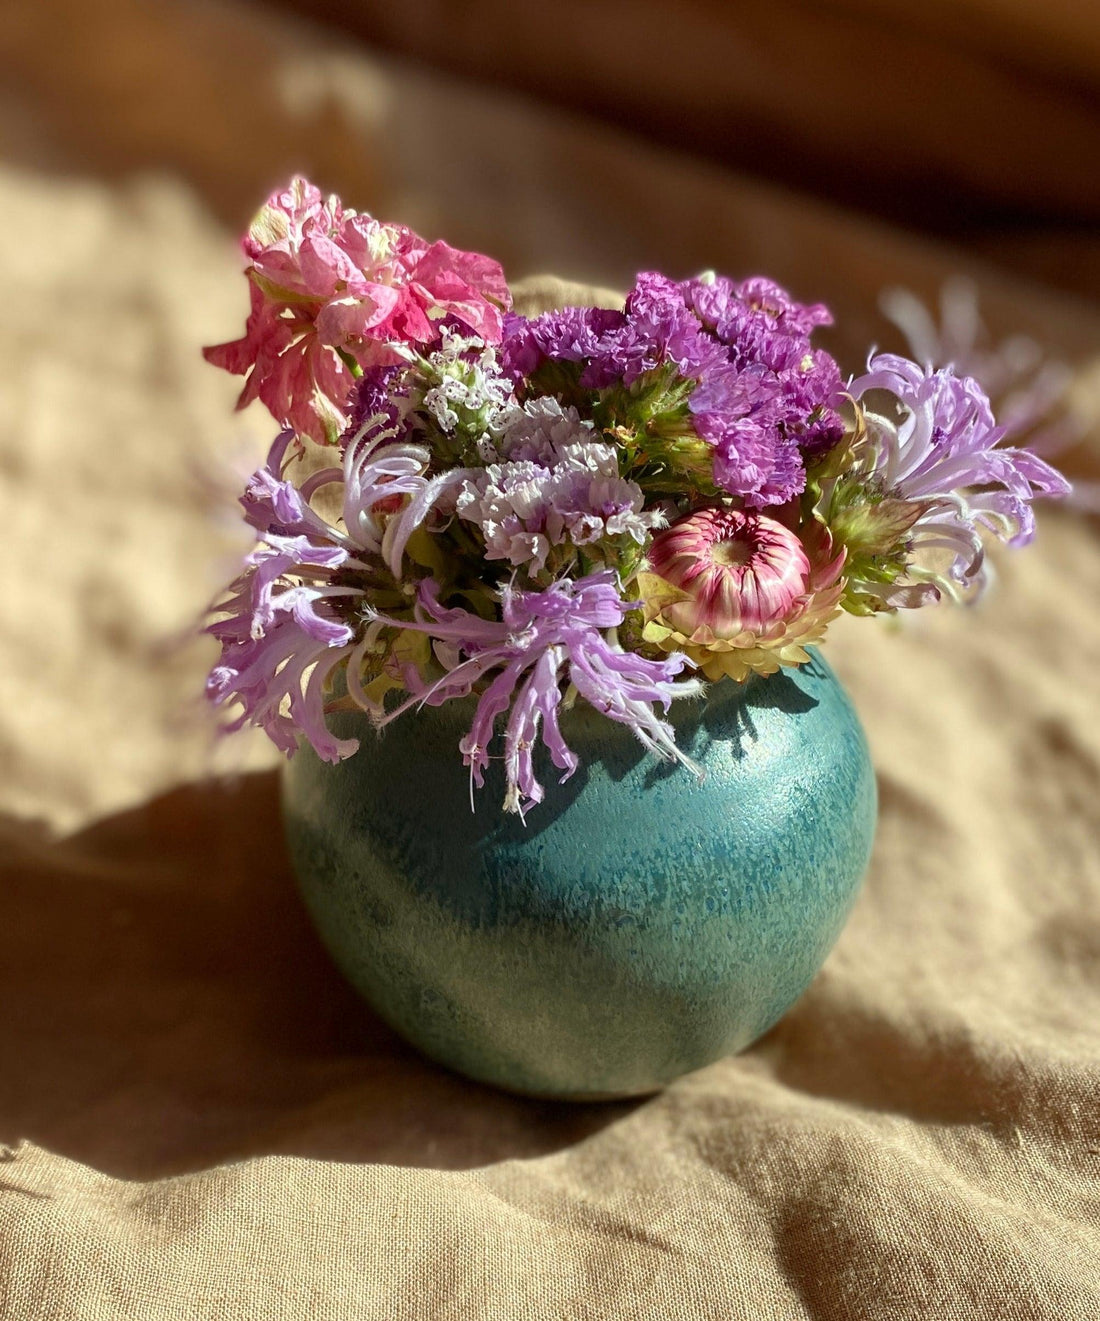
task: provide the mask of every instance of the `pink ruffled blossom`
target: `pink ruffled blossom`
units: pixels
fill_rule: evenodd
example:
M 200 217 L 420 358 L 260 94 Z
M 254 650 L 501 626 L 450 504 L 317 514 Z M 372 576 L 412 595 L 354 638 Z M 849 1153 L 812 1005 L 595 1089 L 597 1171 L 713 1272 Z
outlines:
M 326 198 L 306 179 L 296 176 L 285 190 L 274 192 L 241 241 L 249 266 L 251 307 L 243 338 L 205 349 L 206 360 L 246 379 L 237 407 L 260 398 L 280 423 L 321 443 L 334 443 L 347 424 L 354 369 L 403 361 L 401 346 L 424 346 L 438 341 L 441 322 L 452 318 L 490 344 L 501 341 L 503 312 L 511 303 L 502 267 L 489 257 L 426 241 L 404 226 L 386 224 L 344 207 L 337 197 Z

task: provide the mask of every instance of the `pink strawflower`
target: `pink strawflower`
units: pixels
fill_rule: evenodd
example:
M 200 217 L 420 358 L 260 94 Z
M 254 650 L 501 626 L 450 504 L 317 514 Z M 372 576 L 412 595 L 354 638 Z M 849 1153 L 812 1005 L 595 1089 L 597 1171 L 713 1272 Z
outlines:
M 690 592 L 690 599 L 666 609 L 666 617 L 689 633 L 704 623 L 718 636 L 732 636 L 746 629 L 758 633 L 773 621 L 785 618 L 797 597 L 805 590 L 810 565 L 797 535 L 773 519 L 729 509 L 705 509 L 681 521 L 656 538 L 648 554 L 653 571 L 672 585 Z
M 488 343 L 500 342 L 503 310 L 510 308 L 510 296 L 500 264 L 487 257 L 426 241 L 404 226 L 386 224 L 344 207 L 335 195 L 326 199 L 306 178 L 294 177 L 286 190 L 273 193 L 242 240 L 251 284 L 251 308 L 242 339 L 205 349 L 207 361 L 247 378 L 238 408 L 259 397 L 280 423 L 323 443 L 334 443 L 349 421 L 348 397 L 358 368 L 402 361 L 401 346 L 424 346 L 438 341 L 441 321 L 452 317 Z
M 767 515 L 726 508 L 709 508 L 687 516 L 656 537 L 648 553 L 650 570 L 638 576 L 647 622 L 643 637 L 668 651 L 684 651 L 709 680 L 727 676 L 743 681 L 751 673 L 773 673 L 782 665 L 798 665 L 809 659 L 806 646 L 821 640 L 828 622 L 836 615 L 843 584 L 840 573 L 845 555 L 835 553 L 825 528 L 815 522 L 797 533 Z

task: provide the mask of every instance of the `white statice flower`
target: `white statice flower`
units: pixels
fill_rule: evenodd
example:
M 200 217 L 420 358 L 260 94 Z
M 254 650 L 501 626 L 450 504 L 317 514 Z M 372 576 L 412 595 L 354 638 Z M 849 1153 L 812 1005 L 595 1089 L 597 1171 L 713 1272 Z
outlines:
M 459 517 L 479 526 L 485 539 L 487 558 L 526 567 L 536 572 L 544 566 L 551 544 L 545 532 L 550 511 L 553 476 L 550 470 L 529 460 L 488 465 L 484 470 L 466 478 L 459 489 L 455 501 L 455 511 Z
M 637 484 L 619 476 L 616 447 L 600 440 L 592 424 L 580 420 L 573 409 L 563 409 L 557 400 L 539 398 L 525 404 L 523 414 L 514 418 L 501 438 L 498 448 L 507 458 L 466 474 L 454 498 L 454 513 L 479 527 L 486 542 L 486 557 L 538 572 L 544 567 L 552 547 L 568 544 L 589 547 L 603 540 L 626 537 L 643 546 L 653 530 L 665 524 L 663 512 L 645 510 L 643 492 Z
M 618 457 L 614 445 L 598 440 L 598 433 L 593 423 L 580 419 L 576 409 L 562 406 L 556 398 L 547 396 L 530 400 L 511 418 L 498 447 L 502 457 L 512 460 L 529 460 L 551 468 L 568 466 L 607 476 L 618 476 Z
M 593 475 L 582 470 L 565 468 L 555 473 L 555 491 L 549 523 L 552 539 L 556 542 L 567 539 L 576 546 L 592 544 L 605 538 L 626 536 L 643 546 L 652 531 L 664 525 L 665 519 L 660 512 L 643 510 L 643 493 L 636 483 L 617 476 Z
M 430 383 L 424 391 L 422 404 L 443 431 L 450 434 L 462 427 L 477 434 L 479 451 L 483 458 L 491 458 L 495 442 L 522 411 L 514 398 L 512 381 L 500 372 L 495 350 L 481 339 L 451 330 L 443 330 L 441 337 L 441 346 L 427 356 L 424 374 Z

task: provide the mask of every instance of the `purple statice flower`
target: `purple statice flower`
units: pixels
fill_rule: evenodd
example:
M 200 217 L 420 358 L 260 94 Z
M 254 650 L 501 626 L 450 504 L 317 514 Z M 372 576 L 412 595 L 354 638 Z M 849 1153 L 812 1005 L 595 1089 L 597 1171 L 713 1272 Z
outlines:
M 821 456 L 841 439 L 845 428 L 836 410 L 844 390 L 836 361 L 810 344 L 812 330 L 832 320 L 824 307 L 799 305 L 772 282 L 756 278 L 739 283 L 709 275 L 680 283 L 653 272 L 640 273 L 621 313 L 589 308 L 568 308 L 529 320 L 512 314 L 506 319 L 500 356 L 514 374 L 530 377 L 546 360 L 582 364 L 579 387 L 599 391 L 615 386 L 636 387 L 648 374 L 664 372 L 672 377 L 660 385 L 672 399 L 686 398 L 685 413 L 696 434 L 712 448 L 716 486 L 753 507 L 784 503 L 804 488 L 804 458 Z M 693 387 L 683 393 L 675 388 L 677 381 Z
M 402 373 L 406 370 L 405 365 L 391 365 L 370 366 L 356 384 L 351 398 L 350 421 L 340 443 L 345 447 L 362 434 L 366 428 L 376 426 L 397 427 L 401 418 L 402 393 L 400 387 Z
M 727 358 L 720 345 L 704 333 L 696 317 L 690 311 L 677 283 L 656 273 L 640 273 L 622 312 L 590 307 L 567 307 L 529 320 L 512 313 L 506 319 L 500 357 L 516 374 L 528 376 L 547 360 L 584 364 L 579 383 L 585 388 L 599 390 L 617 384 L 632 385 L 645 373 L 670 363 L 686 378 L 703 377 L 709 368 L 719 368 Z
M 797 303 L 778 285 L 763 277 L 752 277 L 738 284 L 727 277 L 707 275 L 684 283 L 684 298 L 703 324 L 744 363 L 758 362 L 777 372 L 796 366 L 809 350 L 809 340 L 815 328 L 832 324 L 832 316 L 823 304 L 803 305 Z
M 824 350 L 814 349 L 807 353 L 794 365 L 778 373 L 783 385 L 785 405 L 789 416 L 802 420 L 783 423 L 797 428 L 798 448 L 805 463 L 809 464 L 828 453 L 842 440 L 846 430 L 844 421 L 837 410 L 846 392 L 836 360 Z
M 358 741 L 335 739 L 325 724 L 325 692 L 336 669 L 348 662 L 349 692 L 366 705 L 357 677 L 372 637 L 359 608 L 366 592 L 354 582 L 356 570 L 368 578 L 380 569 L 385 531 L 381 514 L 392 510 L 395 500 L 419 494 L 425 486 L 426 449 L 400 441 L 387 431 L 363 434 L 346 448 L 343 465 L 316 471 L 299 486 L 282 477 L 284 458 L 294 433 L 287 431 L 275 441 L 265 465 L 252 474 L 241 500 L 246 520 L 259 533 L 259 546 L 246 557 L 244 570 L 215 611 L 222 616 L 207 629 L 221 643 L 221 653 L 207 680 L 206 694 L 216 706 L 240 709 L 227 728 L 234 730 L 249 724 L 260 727 L 287 756 L 293 755 L 303 734 L 321 758 L 334 762 L 355 752 Z M 319 489 L 334 482 L 343 482 L 343 529 L 329 523 L 311 507 L 310 500 Z
M 986 528 L 1014 547 L 1028 543 L 1034 536 L 1035 524 L 1031 501 L 1037 496 L 1065 496 L 1071 486 L 1053 467 L 1027 449 L 1002 446 L 1006 430 L 996 424 L 987 394 L 973 377 L 956 375 L 951 369 L 932 370 L 890 353 L 871 357 L 867 372 L 848 387 L 857 401 L 879 390 L 893 396 L 901 415 L 898 422 L 867 411 L 867 438 L 857 449 L 853 467 L 864 479 L 869 477 L 880 495 L 920 510 L 907 535 L 909 555 L 928 550 L 948 551 L 953 558 L 945 575 L 911 564 L 907 576 L 928 583 L 931 595 L 957 595 L 960 586 L 981 590 L 986 584 L 980 528 Z
M 518 384 L 524 381 L 546 360 L 596 364 L 602 362 L 602 344 L 622 329 L 626 318 L 623 312 L 585 306 L 571 306 L 532 318 L 509 312 L 504 318 L 500 357 L 502 368 Z
M 744 496 L 751 507 L 782 502 L 801 491 L 804 483 L 804 460 L 827 452 L 844 436 L 844 424 L 836 410 L 843 394 L 843 381 L 836 361 L 823 350 L 811 348 L 810 338 L 816 327 L 831 324 L 832 316 L 823 305 L 799 305 L 777 284 L 757 276 L 737 284 L 726 277 L 707 275 L 680 285 L 685 300 L 706 330 L 727 349 L 729 367 L 717 374 L 711 390 L 693 393 L 689 406 L 701 435 L 716 445 L 716 475 L 723 488 Z M 760 461 L 765 456 L 771 457 L 768 470 Z
M 643 373 L 670 363 L 680 377 L 703 381 L 728 366 L 728 355 L 721 344 L 708 334 L 687 303 L 682 285 L 658 273 L 644 272 L 638 275 L 635 286 L 626 299 L 625 323 L 605 356 L 604 371 L 610 375 L 609 384 L 620 378 L 629 386 Z
M 655 712 L 655 703 L 667 711 L 673 699 L 701 694 L 702 684 L 692 679 L 675 681 L 687 662 L 682 653 L 657 661 L 623 650 L 607 637 L 638 604 L 622 600 L 615 572 L 605 569 L 576 581 L 561 579 L 542 591 L 518 591 L 507 585 L 502 589 L 501 619 L 487 620 L 462 608 L 442 608 L 431 580 L 421 582 L 418 623 L 401 622 L 400 627 L 419 629 L 436 641 L 436 655 L 447 659 L 449 670 L 437 683 L 415 687 L 412 696 L 380 721 L 385 724 L 416 704 L 438 705 L 468 695 L 482 684 L 471 729 L 458 746 L 470 771 L 472 789 L 483 785 L 497 719 L 508 712 L 504 730 L 505 810 L 521 813 L 542 800 L 545 791 L 535 776 L 533 753 L 540 736 L 564 782 L 577 768 L 579 762 L 562 737 L 559 721 L 563 681 L 605 716 L 629 726 L 645 747 L 666 760 L 677 760 L 701 775 L 698 767 L 676 746 L 672 727 Z M 396 622 L 375 614 L 381 623 Z

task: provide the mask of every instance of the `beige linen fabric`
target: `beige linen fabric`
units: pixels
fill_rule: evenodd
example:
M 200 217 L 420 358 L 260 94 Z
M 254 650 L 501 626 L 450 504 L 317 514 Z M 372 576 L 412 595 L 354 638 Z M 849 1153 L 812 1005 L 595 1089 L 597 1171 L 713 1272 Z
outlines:
M 91 2 L 51 17 L 77 28 L 81 54 L 36 50 L 51 4 L 9 9 L 0 201 L 6 219 L 0 328 L 0 478 L 6 546 L 0 641 L 0 913 L 0 1317 L 5 1321 L 361 1321 L 696 1321 L 1093 1320 L 1100 1315 L 1100 671 L 1100 547 L 1094 522 L 1044 509 L 1037 546 L 999 564 L 998 589 L 973 612 L 929 611 L 897 628 L 842 620 L 828 647 L 864 718 L 879 774 L 882 818 L 868 882 L 844 935 L 809 994 L 761 1044 L 639 1103 L 579 1107 L 521 1100 L 467 1082 L 419 1058 L 362 1007 L 328 963 L 297 902 L 280 841 L 274 758 L 260 740 L 222 748 L 236 776 L 213 781 L 209 729 L 190 707 L 210 651 L 179 641 L 239 550 L 239 531 L 224 516 L 235 480 L 271 431 L 261 414 L 230 415 L 235 384 L 198 361 L 197 345 L 236 333 L 245 305 L 227 228 L 290 163 L 305 164 L 357 202 L 506 257 L 511 275 L 544 266 L 623 285 L 633 267 L 761 269 L 836 305 L 844 327 L 832 342 L 849 368 L 883 327 L 872 318 L 876 290 L 899 279 L 928 293 L 958 258 L 578 125 L 344 53 L 231 8 Z M 1100 328 L 1095 312 L 974 268 L 994 321 L 1035 331 L 1079 361 L 1082 401 L 1094 387 Z M 458 106 L 482 130 L 454 160 L 431 126 Z M 99 127 L 74 158 L 62 85 Z M 1088 445 L 1070 458 L 1076 473 L 1096 472 Z M 245 111 L 264 104 L 265 134 L 253 135 Z M 390 118 L 403 95 L 418 123 Z

